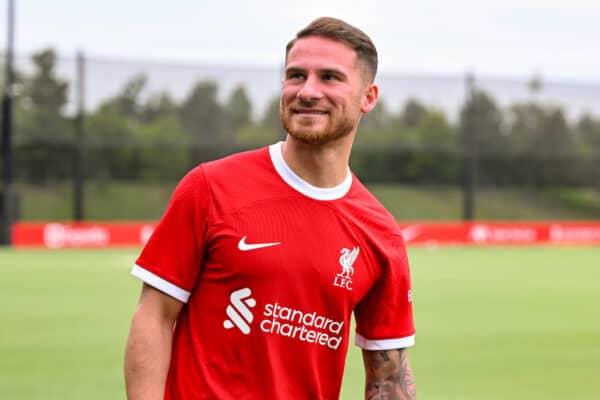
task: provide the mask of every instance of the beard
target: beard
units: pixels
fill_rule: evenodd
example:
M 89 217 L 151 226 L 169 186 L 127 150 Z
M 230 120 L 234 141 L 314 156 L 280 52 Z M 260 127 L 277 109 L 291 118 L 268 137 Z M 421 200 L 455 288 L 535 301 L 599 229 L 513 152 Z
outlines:
M 304 143 L 314 145 L 319 145 L 328 143 L 344 137 L 348 135 L 354 130 L 358 123 L 360 116 L 357 118 L 347 114 L 336 115 L 334 114 L 327 114 L 328 122 L 322 127 L 315 127 L 311 124 L 303 125 L 301 122 L 293 121 L 294 114 L 290 106 L 285 106 L 282 101 L 280 104 L 280 117 L 285 131 L 291 136 Z

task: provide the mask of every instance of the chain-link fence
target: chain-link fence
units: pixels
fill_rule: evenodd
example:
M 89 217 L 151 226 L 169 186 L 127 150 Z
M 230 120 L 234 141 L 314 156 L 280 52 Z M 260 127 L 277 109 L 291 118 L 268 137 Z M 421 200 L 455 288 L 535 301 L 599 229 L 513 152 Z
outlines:
M 197 163 L 243 150 L 267 145 L 284 137 L 279 121 L 278 94 L 283 67 L 270 68 L 166 64 L 155 62 L 59 57 L 51 49 L 18 59 L 14 101 L 13 168 L 20 220 L 67 220 L 81 218 L 91 220 L 147 220 L 159 217 L 177 180 Z M 382 99 L 374 111 L 362 119 L 352 158 L 351 169 L 367 184 L 398 219 L 453 220 L 464 218 L 491 219 L 600 219 L 600 84 L 543 82 L 538 76 L 528 80 L 393 75 L 381 73 L 378 79 Z

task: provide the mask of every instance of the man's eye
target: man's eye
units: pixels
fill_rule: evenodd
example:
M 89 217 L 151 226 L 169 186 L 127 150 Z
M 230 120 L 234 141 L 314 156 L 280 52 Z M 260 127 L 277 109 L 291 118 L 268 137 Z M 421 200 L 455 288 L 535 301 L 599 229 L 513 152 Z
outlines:
M 304 74 L 300 73 L 293 73 L 289 75 L 288 74 L 288 79 L 293 80 L 304 79 Z
M 337 75 L 333 74 L 324 74 L 322 78 L 322 79 L 326 81 L 339 80 L 339 77 Z

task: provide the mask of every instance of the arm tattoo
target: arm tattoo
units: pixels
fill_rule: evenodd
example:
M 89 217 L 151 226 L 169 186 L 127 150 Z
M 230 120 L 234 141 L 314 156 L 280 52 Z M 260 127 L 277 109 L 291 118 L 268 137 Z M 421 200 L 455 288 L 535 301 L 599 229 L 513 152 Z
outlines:
M 396 349 L 398 350 L 372 351 L 363 350 L 363 357 L 366 375 L 365 399 L 370 400 L 414 400 L 416 396 L 415 383 L 412 371 L 409 365 L 406 349 Z

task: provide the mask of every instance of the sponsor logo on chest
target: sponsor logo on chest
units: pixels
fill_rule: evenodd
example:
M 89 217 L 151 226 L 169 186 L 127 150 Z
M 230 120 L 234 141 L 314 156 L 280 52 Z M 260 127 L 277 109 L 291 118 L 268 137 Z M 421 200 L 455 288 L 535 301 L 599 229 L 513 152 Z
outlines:
M 337 350 L 342 342 L 344 321 L 329 318 L 316 312 L 308 312 L 290 307 L 282 306 L 277 302 L 264 304 L 262 315 L 262 320 L 258 323 L 258 327 L 262 333 L 283 336 L 304 342 L 326 347 L 333 350 Z M 236 328 L 245 335 L 251 334 L 254 315 L 251 309 L 257 305 L 256 300 L 252 296 L 251 288 L 243 288 L 230 293 L 230 303 L 225 307 L 225 312 L 228 318 L 223 321 L 223 327 L 228 330 Z
M 354 268 L 353 266 L 359 254 L 360 250 L 358 245 L 351 250 L 346 248 L 342 248 L 340 252 L 339 263 L 342 269 L 339 273 L 335 275 L 333 282 L 333 286 L 339 287 L 351 291 L 352 289 L 352 281 L 354 273 Z

